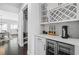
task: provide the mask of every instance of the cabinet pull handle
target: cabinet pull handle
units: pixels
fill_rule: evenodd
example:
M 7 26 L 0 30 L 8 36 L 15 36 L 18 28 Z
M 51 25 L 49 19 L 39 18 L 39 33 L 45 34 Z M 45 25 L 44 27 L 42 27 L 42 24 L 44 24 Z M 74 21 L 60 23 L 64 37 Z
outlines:
M 44 44 L 44 50 L 46 50 L 46 46 Z

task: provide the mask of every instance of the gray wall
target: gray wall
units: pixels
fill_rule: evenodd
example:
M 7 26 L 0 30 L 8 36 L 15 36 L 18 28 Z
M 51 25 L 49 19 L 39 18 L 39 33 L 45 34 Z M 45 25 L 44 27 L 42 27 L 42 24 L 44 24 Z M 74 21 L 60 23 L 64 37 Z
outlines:
M 63 23 L 51 24 L 51 28 L 52 28 L 54 24 L 56 28 L 56 32 L 58 36 L 59 34 L 61 37 L 62 33 L 62 27 L 63 25 L 67 25 L 68 27 L 68 32 L 70 36 L 70 37 L 75 38 L 79 38 L 79 22 L 65 22 Z M 47 25 L 46 24 L 44 29 L 47 31 L 49 30 L 49 26 Z
M 62 27 L 63 25 L 67 25 L 68 27 L 68 32 L 70 36 L 71 37 L 75 38 L 79 38 L 79 22 L 67 22 L 69 23 L 64 23 L 56 24 L 56 30 L 59 35 L 61 35 L 62 31 Z

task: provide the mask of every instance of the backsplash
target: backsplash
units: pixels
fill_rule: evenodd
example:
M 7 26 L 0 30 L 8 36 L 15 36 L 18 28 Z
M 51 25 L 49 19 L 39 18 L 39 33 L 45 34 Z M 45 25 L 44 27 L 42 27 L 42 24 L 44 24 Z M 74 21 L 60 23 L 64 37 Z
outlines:
M 64 23 L 60 23 L 52 24 L 50 26 L 51 27 L 50 31 L 51 29 L 52 31 L 52 27 L 55 25 L 56 30 L 55 30 L 57 35 L 60 35 L 61 37 L 62 33 L 62 26 L 67 25 L 68 27 L 68 33 L 71 38 L 79 38 L 79 22 L 62 22 Z M 46 30 L 44 31 L 49 31 L 49 29 L 49 25 L 45 25 L 44 29 Z

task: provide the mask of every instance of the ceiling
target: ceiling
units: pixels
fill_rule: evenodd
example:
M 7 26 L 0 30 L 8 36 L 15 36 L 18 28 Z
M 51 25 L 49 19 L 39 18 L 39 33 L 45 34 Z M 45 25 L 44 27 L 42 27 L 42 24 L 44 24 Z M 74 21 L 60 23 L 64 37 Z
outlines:
M 22 3 L 0 3 L 0 9 L 3 10 L 15 13 L 19 13 L 18 12 L 22 6 L 24 4 Z
M 20 8 L 21 7 L 23 3 L 3 3 L 4 5 L 8 5 L 13 6 L 17 8 Z

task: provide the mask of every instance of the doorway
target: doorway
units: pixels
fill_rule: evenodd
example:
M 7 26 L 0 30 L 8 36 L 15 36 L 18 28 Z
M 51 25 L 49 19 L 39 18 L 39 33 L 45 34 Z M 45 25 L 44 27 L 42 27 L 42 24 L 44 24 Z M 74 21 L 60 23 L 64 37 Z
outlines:
M 27 54 L 28 44 L 28 8 L 26 7 L 23 11 L 23 42 L 24 46 L 23 49 L 24 52 L 22 53 Z

